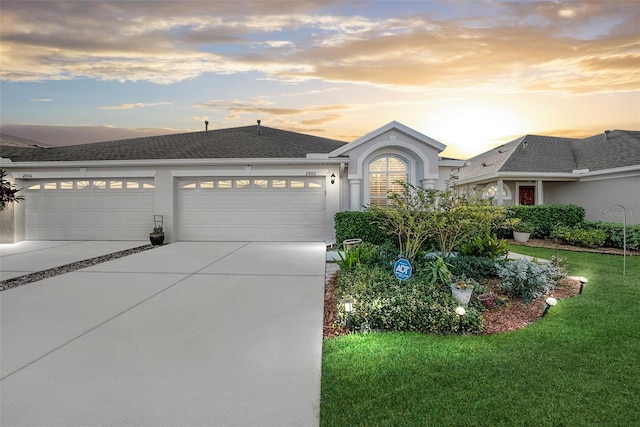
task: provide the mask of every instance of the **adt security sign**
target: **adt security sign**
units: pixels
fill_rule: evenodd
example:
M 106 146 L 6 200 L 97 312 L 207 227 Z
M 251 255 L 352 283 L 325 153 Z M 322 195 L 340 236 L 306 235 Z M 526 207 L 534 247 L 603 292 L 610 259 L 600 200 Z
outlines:
M 400 258 L 395 262 L 394 267 L 394 272 L 396 277 L 401 281 L 406 280 L 411 277 L 412 273 L 412 267 L 408 260 L 404 259 L 405 258 Z

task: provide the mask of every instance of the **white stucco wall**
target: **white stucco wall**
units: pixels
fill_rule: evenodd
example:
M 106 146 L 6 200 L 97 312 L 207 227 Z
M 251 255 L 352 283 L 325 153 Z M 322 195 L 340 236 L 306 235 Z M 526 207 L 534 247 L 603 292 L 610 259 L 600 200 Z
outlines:
M 586 219 L 592 221 L 614 222 L 623 223 L 622 209 L 618 207 L 610 210 L 612 205 L 623 205 L 626 209 L 626 218 L 627 224 L 640 224 L 640 175 L 609 179 L 602 179 L 578 182 L 545 182 L 545 204 L 572 204 L 584 207 Z

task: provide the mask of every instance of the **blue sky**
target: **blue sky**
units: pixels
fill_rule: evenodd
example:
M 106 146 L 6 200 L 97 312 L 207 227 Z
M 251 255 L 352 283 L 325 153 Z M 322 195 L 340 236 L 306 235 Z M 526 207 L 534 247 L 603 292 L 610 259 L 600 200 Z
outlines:
M 54 145 L 63 145 L 159 134 L 202 130 L 207 119 L 210 129 L 250 125 L 261 118 L 263 125 L 350 141 L 395 119 L 449 146 L 444 155 L 465 158 L 525 134 L 585 137 L 610 129 L 640 129 L 640 5 L 634 1 L 585 2 L 417 1 L 371 1 L 349 2 L 319 1 L 169 1 L 26 1 L 1 2 L 0 65 L 0 124 L 2 132 Z

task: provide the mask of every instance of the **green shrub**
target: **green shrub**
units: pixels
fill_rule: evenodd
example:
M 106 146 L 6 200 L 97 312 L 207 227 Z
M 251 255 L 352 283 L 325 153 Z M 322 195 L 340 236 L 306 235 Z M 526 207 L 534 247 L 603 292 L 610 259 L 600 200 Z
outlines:
M 605 234 L 605 239 L 604 246 L 622 249 L 623 247 L 623 224 L 606 222 L 595 222 L 585 221 L 584 226 L 589 229 L 603 230 Z M 627 225 L 626 238 L 627 249 L 631 250 L 640 251 L 640 225 Z
M 505 210 L 492 208 L 484 201 L 462 195 L 448 188 L 444 190 L 420 188 L 404 182 L 397 182 L 403 190 L 389 194 L 390 206 L 369 206 L 367 210 L 375 214 L 380 219 L 388 234 L 396 237 L 398 245 L 405 257 L 411 260 L 417 260 L 420 252 L 426 248 L 431 248 L 433 243 L 438 250 L 447 256 L 462 242 L 470 238 L 479 232 L 489 232 L 501 226 L 506 218 Z
M 388 241 L 376 247 L 376 249 L 371 255 L 364 263 L 364 265 L 373 266 L 388 266 L 393 265 L 398 258 L 399 254 L 399 250 L 394 243 Z
M 572 245 L 587 247 L 599 247 L 604 245 L 606 237 L 605 231 L 593 228 L 574 227 L 558 226 L 552 233 L 551 237 L 560 239 Z
M 381 245 L 388 241 L 394 241 L 393 236 L 389 236 L 383 228 L 379 225 L 379 222 L 374 213 L 367 211 L 342 211 L 335 214 L 334 219 L 334 223 L 336 235 L 336 244 L 341 245 L 344 240 L 355 238 L 359 238 L 366 242 L 377 245 Z
M 513 230 L 514 232 L 527 233 L 534 233 L 535 229 L 534 225 L 528 222 L 524 221 L 521 221 L 514 225 Z
M 334 260 L 341 270 L 346 270 L 354 268 L 359 265 L 367 263 L 368 261 L 378 249 L 378 247 L 369 243 L 364 242 L 359 245 L 350 249 L 348 249 L 345 244 L 342 251 L 338 251 L 339 259 Z
M 507 251 L 506 249 L 508 244 L 505 240 L 496 238 L 497 236 L 488 232 L 479 233 L 457 247 L 460 255 L 493 258 L 497 258 L 506 255 Z
M 472 277 L 479 281 L 498 277 L 498 271 L 495 265 L 504 264 L 507 260 L 495 260 L 491 258 L 470 256 L 464 256 L 459 256 L 447 259 L 451 273 L 455 276 L 461 276 Z
M 449 264 L 441 257 L 436 257 L 434 258 L 430 258 L 420 264 L 420 266 L 417 270 L 416 277 L 420 280 L 424 280 L 429 284 L 434 285 L 439 282 L 446 285 L 451 283 L 452 275 L 449 269 Z
M 499 287 L 510 295 L 521 299 L 526 303 L 553 290 L 561 278 L 564 277 L 564 273 L 558 266 L 551 264 L 540 264 L 522 259 L 511 260 L 503 264 L 497 264 L 496 269 L 501 280 Z
M 519 218 L 523 221 L 532 224 L 534 228 L 531 238 L 549 238 L 552 232 L 558 225 L 571 227 L 580 225 L 584 222 L 585 214 L 584 208 L 574 205 L 536 205 L 532 206 L 510 206 L 506 207 L 508 218 Z
M 337 303 L 348 297 L 353 301 L 353 311 L 348 315 L 344 311 L 343 305 L 339 303 L 337 321 L 340 326 L 346 326 L 350 322 L 356 330 L 411 331 L 434 333 L 476 333 L 482 330 L 481 312 L 476 304 L 471 304 L 464 316 L 458 316 L 454 311 L 459 304 L 453 299 L 450 288 L 439 283 L 430 284 L 425 281 L 412 278 L 404 282 L 399 282 L 391 273 L 391 269 L 358 267 L 352 270 L 341 272 L 338 279 L 336 293 Z

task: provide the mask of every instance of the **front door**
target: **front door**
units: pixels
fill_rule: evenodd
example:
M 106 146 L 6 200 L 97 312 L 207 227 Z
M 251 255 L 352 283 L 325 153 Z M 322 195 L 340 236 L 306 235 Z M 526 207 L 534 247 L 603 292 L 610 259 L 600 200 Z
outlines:
M 519 186 L 519 205 L 535 205 L 535 186 Z

